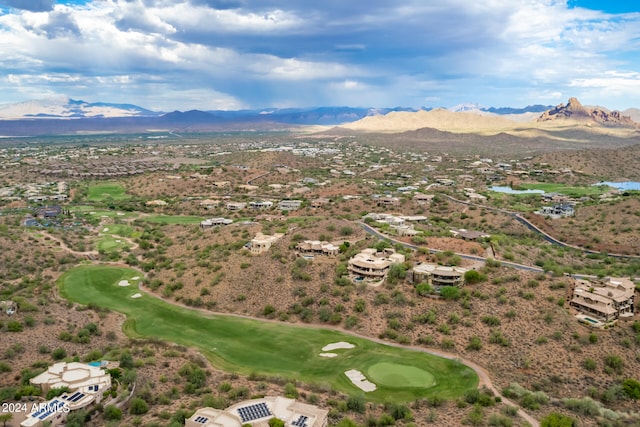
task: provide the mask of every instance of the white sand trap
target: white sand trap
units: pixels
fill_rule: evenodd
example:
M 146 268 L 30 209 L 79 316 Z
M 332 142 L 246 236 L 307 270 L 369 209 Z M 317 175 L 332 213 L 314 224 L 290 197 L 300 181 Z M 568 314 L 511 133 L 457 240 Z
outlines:
M 121 243 L 121 240 L 118 239 L 114 241 L 117 243 Z
M 142 294 L 138 293 L 135 294 L 130 297 L 136 299 L 138 298 L 141 298 L 142 296 Z
M 375 391 L 377 387 L 375 384 L 367 380 L 365 376 L 358 370 L 352 369 L 353 370 L 346 371 L 345 374 L 351 381 L 355 386 L 366 392 Z
M 118 286 L 124 287 L 129 286 L 130 286 L 130 284 L 128 280 L 121 280 L 120 282 L 119 280 Z
M 322 352 L 324 353 L 319 353 L 319 356 L 328 358 L 332 358 L 338 356 L 336 353 L 330 353 Z
M 105 228 L 101 231 L 104 233 L 108 232 L 109 230 L 109 228 Z
M 131 280 L 136 281 L 140 279 L 140 277 L 138 276 L 134 276 L 136 277 L 132 277 Z
M 94 211 L 88 212 L 92 215 L 95 215 L 97 213 Z
M 342 341 L 340 342 L 332 343 L 327 345 L 322 348 L 322 351 L 331 351 L 337 349 L 348 349 L 353 348 L 356 346 L 352 344 L 347 342 Z
M 117 215 L 119 216 L 123 216 L 126 215 L 122 212 L 117 212 Z

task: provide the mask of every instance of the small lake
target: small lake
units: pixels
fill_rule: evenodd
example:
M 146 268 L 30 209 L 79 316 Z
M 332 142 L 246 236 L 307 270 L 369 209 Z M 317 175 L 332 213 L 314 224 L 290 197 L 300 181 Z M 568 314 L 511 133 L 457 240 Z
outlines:
M 545 192 L 544 190 L 536 189 L 519 190 L 515 190 L 508 186 L 494 186 L 490 187 L 491 191 L 509 194 L 544 194 Z
M 635 181 L 615 182 L 603 181 L 592 185 L 605 185 L 622 191 L 627 190 L 640 190 L 640 182 Z

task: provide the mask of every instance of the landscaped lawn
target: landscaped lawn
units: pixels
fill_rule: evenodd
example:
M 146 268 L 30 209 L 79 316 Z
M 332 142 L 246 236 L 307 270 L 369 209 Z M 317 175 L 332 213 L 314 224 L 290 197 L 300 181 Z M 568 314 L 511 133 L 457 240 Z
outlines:
M 101 202 L 109 199 L 118 200 L 123 200 L 129 198 L 130 196 L 126 194 L 125 188 L 121 184 L 112 182 L 106 182 L 102 183 L 98 183 L 90 185 L 88 189 L 88 193 L 87 200 Z
M 126 314 L 128 318 L 124 326 L 125 333 L 133 337 L 153 337 L 199 349 L 218 368 L 247 375 L 253 373 L 287 377 L 293 380 L 329 385 L 345 393 L 363 393 L 351 383 L 343 373 L 349 369 L 358 369 L 366 375 L 374 375 L 383 381 L 376 391 L 364 394 L 367 398 L 376 401 L 412 401 L 423 396 L 438 395 L 444 398 L 457 398 L 478 385 L 478 377 L 472 369 L 456 361 L 434 356 L 421 352 L 384 345 L 336 331 L 220 315 L 212 315 L 174 305 L 139 290 L 135 278 L 144 276 L 134 269 L 109 266 L 84 265 L 74 268 L 63 275 L 58 282 L 64 297 L 82 304 L 92 303 Z M 336 350 L 338 357 L 324 358 L 319 356 L 324 345 L 344 341 L 354 344 L 356 348 Z M 416 377 L 405 385 L 384 374 L 386 370 L 396 371 L 399 375 Z M 131 285 L 125 287 L 117 285 L 123 280 L 130 280 Z M 135 293 L 142 293 L 142 298 L 131 298 Z M 424 382 L 425 387 L 420 387 L 420 382 Z
M 109 235 L 105 235 L 100 238 L 97 243 L 97 247 L 99 251 L 106 252 L 120 252 L 125 248 L 129 246 L 128 242 Z
M 152 216 L 140 218 L 142 220 L 156 223 L 165 224 L 198 224 L 205 219 L 204 217 L 188 216 L 180 216 L 158 215 L 154 215 Z

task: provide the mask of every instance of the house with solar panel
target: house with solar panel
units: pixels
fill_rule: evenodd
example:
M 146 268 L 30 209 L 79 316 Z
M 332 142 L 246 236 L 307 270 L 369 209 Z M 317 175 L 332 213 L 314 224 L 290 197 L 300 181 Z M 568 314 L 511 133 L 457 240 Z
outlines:
M 247 424 L 253 427 L 268 427 L 270 419 L 277 418 L 283 421 L 286 427 L 328 427 L 328 410 L 318 408 L 317 406 L 299 402 L 293 399 L 277 396 L 266 396 L 262 398 L 245 401 L 234 405 L 224 410 L 220 410 L 208 407 L 197 410 L 189 419 L 185 420 L 185 427 L 241 427 Z
M 111 387 L 111 377 L 105 370 L 100 367 L 77 362 L 60 362 L 51 366 L 44 372 L 30 380 L 31 385 L 39 386 L 45 395 L 50 389 L 66 387 L 71 390 L 51 400 L 33 406 L 32 411 L 20 425 L 22 427 L 40 427 L 46 425 L 54 427 L 65 424 L 67 416 L 69 412 L 89 407 L 102 402 L 105 393 L 109 392 Z

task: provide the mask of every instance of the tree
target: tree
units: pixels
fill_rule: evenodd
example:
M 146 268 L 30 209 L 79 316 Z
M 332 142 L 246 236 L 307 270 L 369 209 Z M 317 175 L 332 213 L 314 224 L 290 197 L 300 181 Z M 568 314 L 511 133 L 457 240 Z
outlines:
M 577 427 L 577 421 L 573 418 L 562 414 L 556 413 L 551 413 L 540 420 L 540 427 Z
M 487 279 L 486 275 L 483 274 L 475 270 L 470 270 L 464 273 L 464 280 L 466 283 L 473 284 L 481 282 L 486 280 Z
M 269 427 L 284 427 L 284 425 L 285 425 L 283 421 L 279 419 L 274 417 L 275 418 L 271 418 L 268 422 Z
M 148 410 L 148 405 L 146 401 L 140 398 L 136 398 L 138 397 L 132 399 L 130 405 L 129 412 L 134 415 L 140 415 L 144 414 L 149 411 Z
M 123 369 L 132 369 L 134 366 L 133 358 L 130 352 L 126 351 L 121 354 L 119 361 L 119 367 Z
M 107 405 L 104 410 L 104 416 L 105 420 L 120 420 L 122 417 L 122 410 L 113 405 Z
M 624 394 L 629 398 L 639 400 L 640 398 L 640 382 L 633 379 L 625 379 L 622 384 Z
M 457 287 L 449 286 L 444 286 L 440 288 L 440 294 L 444 299 L 449 300 L 457 300 L 460 296 L 460 291 Z
M 7 413 L 5 414 L 0 414 L 0 422 L 4 423 L 3 424 L 3 427 L 6 427 L 7 423 L 14 418 L 12 413 Z

